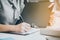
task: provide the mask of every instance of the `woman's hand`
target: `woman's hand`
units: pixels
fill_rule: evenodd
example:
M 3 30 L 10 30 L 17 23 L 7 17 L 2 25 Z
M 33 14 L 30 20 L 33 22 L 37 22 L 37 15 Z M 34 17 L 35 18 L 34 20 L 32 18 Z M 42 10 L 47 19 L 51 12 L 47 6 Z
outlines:
M 30 30 L 31 29 L 31 25 L 27 23 L 23 22 L 24 23 L 21 23 L 17 25 L 16 26 L 14 32 L 26 32 Z

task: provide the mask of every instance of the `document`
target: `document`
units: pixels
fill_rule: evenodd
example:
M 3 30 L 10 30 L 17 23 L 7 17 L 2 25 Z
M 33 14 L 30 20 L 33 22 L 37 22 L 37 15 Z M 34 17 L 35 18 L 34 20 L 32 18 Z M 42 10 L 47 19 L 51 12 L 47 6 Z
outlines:
M 15 34 L 26 35 L 32 34 L 39 31 L 39 29 L 35 28 L 30 28 L 32 29 L 27 32 L 19 33 L 13 33 Z

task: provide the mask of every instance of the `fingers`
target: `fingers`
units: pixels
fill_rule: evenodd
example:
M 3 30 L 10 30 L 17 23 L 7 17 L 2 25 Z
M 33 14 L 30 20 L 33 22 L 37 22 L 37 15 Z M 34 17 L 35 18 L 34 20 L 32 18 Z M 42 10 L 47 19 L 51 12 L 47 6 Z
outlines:
M 22 32 L 27 32 L 32 28 L 30 27 L 26 26 L 28 27 L 22 26 L 21 31 Z
M 29 26 L 25 27 L 24 31 L 27 32 L 31 29 L 31 27 L 27 27 Z
M 22 32 L 27 32 L 31 29 L 31 25 L 27 23 L 23 22 L 25 23 L 22 23 L 21 28 L 22 26 Z

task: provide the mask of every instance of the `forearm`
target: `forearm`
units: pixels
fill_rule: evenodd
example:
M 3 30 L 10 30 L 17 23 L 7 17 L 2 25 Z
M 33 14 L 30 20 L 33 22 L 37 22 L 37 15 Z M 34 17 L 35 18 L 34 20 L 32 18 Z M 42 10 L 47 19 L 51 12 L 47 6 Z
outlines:
M 0 24 L 0 32 L 2 32 L 13 31 L 15 30 L 15 25 L 4 25 Z

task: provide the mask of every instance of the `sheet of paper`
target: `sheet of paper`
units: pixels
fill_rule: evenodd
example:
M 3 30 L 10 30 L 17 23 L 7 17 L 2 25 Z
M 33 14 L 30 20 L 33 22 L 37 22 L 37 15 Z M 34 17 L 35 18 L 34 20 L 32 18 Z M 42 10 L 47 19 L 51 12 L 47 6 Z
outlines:
M 40 29 L 32 28 L 31 30 L 27 32 L 21 33 L 19 34 L 31 34 L 36 32 Z
M 31 30 L 27 32 L 20 33 L 16 33 L 14 34 L 26 35 L 32 34 L 39 31 L 39 29 L 33 28 L 31 28 Z

